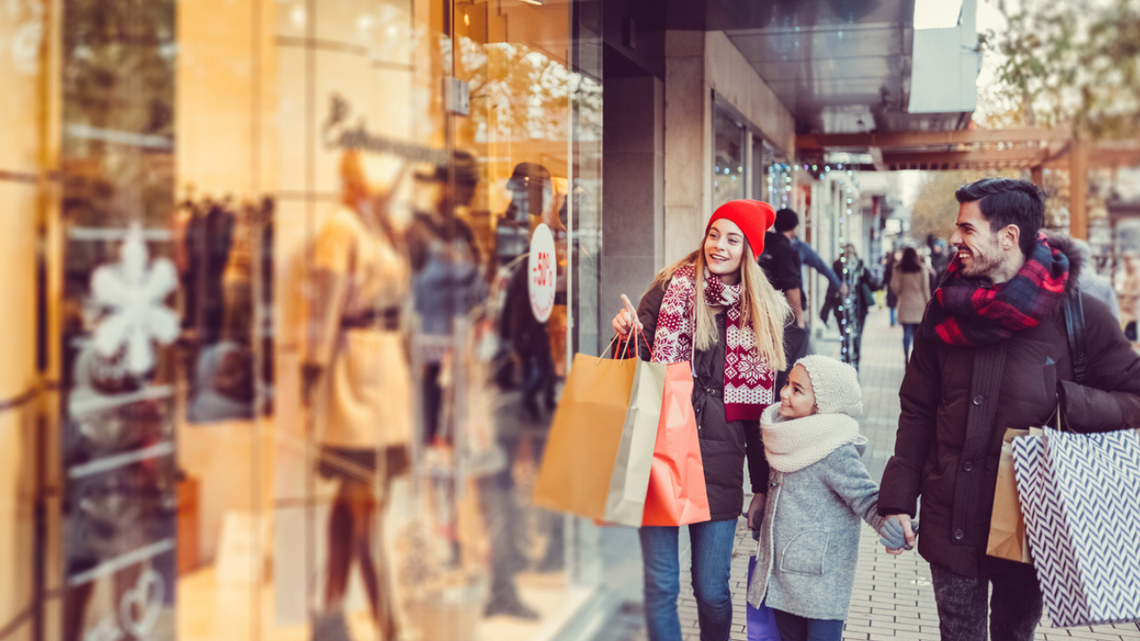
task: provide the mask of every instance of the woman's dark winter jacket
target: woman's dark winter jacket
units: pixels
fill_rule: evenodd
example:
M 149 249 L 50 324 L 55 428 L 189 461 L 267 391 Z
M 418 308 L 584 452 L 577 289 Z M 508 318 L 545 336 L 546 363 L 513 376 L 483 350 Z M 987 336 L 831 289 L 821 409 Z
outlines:
M 724 364 L 726 349 L 726 315 L 722 313 L 716 316 L 719 338 L 714 348 L 706 351 L 696 350 L 693 365 L 695 373 L 692 398 L 697 424 L 711 517 L 713 521 L 739 518 L 743 508 L 743 465 L 747 456 L 753 493 L 765 493 L 769 471 L 757 421 L 726 421 L 723 396 L 724 382 Z M 638 310 L 638 317 L 644 328 L 646 337 L 652 347 L 660 308 L 665 292 L 660 286 L 654 286 L 642 297 Z M 644 360 L 649 360 L 649 355 L 642 343 L 639 353 Z
M 1018 332 L 1003 342 L 977 348 L 950 346 L 919 331 L 900 392 L 901 411 L 894 455 L 888 462 L 881 484 L 879 514 L 916 513 L 916 502 L 921 494 L 921 530 L 918 550 L 926 560 L 967 576 L 987 576 L 1008 568 L 1012 562 L 985 556 L 1000 450 L 1005 429 L 1046 425 L 1059 402 L 1064 420 L 1073 431 L 1096 432 L 1140 426 L 1140 356 L 1133 352 L 1107 307 L 1090 296 L 1082 295 L 1086 329 L 1087 376 L 1083 385 L 1074 382 L 1062 301 L 1038 326 Z M 1068 238 L 1048 241 L 1068 255 L 1072 266 L 1068 286 L 1075 287 L 1081 260 Z

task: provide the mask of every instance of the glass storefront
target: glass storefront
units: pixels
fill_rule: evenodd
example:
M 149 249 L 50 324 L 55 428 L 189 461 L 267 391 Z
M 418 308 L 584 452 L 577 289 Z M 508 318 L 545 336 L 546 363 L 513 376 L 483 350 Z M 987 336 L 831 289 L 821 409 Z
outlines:
M 713 209 L 729 201 L 744 198 L 746 193 L 745 166 L 750 160 L 747 156 L 747 129 L 736 120 L 738 119 L 722 107 L 715 108 L 713 124 L 715 139 L 713 177 Z
M 600 579 L 595 525 L 530 506 L 531 491 L 570 354 L 597 344 L 601 207 L 601 67 L 597 8 L 588 2 L 428 0 L 182 0 L 42 3 L 16 0 L 0 29 L 6 145 L 0 151 L 0 304 L 10 310 L 0 341 L 7 363 L 0 378 L 0 552 L 11 571 L 0 576 L 0 639 L 76 641 L 270 639 L 539 639 L 554 636 L 589 602 Z

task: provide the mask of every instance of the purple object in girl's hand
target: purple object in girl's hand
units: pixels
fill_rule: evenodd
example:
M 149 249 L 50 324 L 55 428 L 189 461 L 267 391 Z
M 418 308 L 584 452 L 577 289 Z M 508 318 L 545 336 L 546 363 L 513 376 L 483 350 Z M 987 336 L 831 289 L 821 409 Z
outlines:
M 758 609 L 750 604 L 746 604 L 747 641 L 781 641 L 775 619 L 773 609 L 762 603 Z M 749 558 L 748 575 L 748 584 L 750 584 L 756 563 L 755 556 Z

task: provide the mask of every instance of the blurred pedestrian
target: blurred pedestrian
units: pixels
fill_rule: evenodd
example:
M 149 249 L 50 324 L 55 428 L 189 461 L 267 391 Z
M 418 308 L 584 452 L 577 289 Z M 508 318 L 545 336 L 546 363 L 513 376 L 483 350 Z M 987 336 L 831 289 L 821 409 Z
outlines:
M 733 606 L 729 581 L 737 521 L 743 501 L 743 464 L 747 458 L 754 496 L 747 512 L 753 524 L 764 503 L 769 473 L 757 422 L 763 409 L 775 400 L 774 377 L 786 365 L 781 333 L 790 313 L 786 299 L 770 284 L 755 259 L 765 248 L 765 231 L 775 220 L 775 211 L 767 204 L 745 199 L 723 204 L 710 218 L 700 248 L 660 272 L 643 296 L 635 315 L 624 309 L 611 322 L 620 338 L 638 330 L 637 344 L 648 341 L 651 352 L 641 347 L 637 355 L 661 364 L 690 361 L 695 383 L 692 401 L 698 427 L 711 520 L 690 525 L 692 577 L 702 638 L 726 641 L 732 632 Z M 650 641 L 682 641 L 682 631 L 677 607 L 680 588 L 679 527 L 646 526 L 639 529 L 645 576 L 645 608 Z
M 834 312 L 841 335 L 841 359 L 859 369 L 862 333 L 865 319 L 874 301 L 874 292 L 878 287 L 860 259 L 854 246 L 849 243 L 844 246 L 843 255 L 833 263 L 833 269 L 841 275 L 842 281 L 848 288 L 847 294 L 843 295 L 839 289 L 829 288 L 826 301 L 821 311 L 821 318 L 826 324 L 829 313 Z
M 888 256 L 884 271 L 883 283 L 887 285 L 886 290 L 886 303 L 889 310 L 890 322 L 892 328 L 898 324 L 897 314 L 898 300 L 898 296 L 894 289 L 890 287 L 896 267 L 902 259 L 903 251 L 896 250 Z
M 1097 273 L 1090 246 L 1086 241 L 1075 238 L 1071 241 L 1080 254 L 1082 263 L 1082 268 L 1079 275 L 1079 286 L 1083 292 L 1093 296 L 1107 305 L 1113 315 L 1119 322 L 1121 317 L 1120 307 L 1110 279 Z
M 937 288 L 947 269 L 951 261 L 952 256 L 947 247 L 947 242 L 943 239 L 935 239 L 931 237 L 928 240 L 930 252 L 930 266 L 932 267 L 931 282 L 930 288 L 932 291 Z
M 903 328 L 904 359 L 909 360 L 911 346 L 916 329 L 921 322 L 927 303 L 931 296 L 929 285 L 929 273 L 915 248 L 909 247 L 902 252 L 902 256 L 889 282 L 889 290 L 896 296 L 898 308 L 898 320 Z
M 847 287 L 811 246 L 798 237 L 798 225 L 793 231 L 791 243 L 801 261 L 802 305 L 804 312 L 805 327 L 807 338 L 807 344 L 801 355 L 815 353 L 812 341 L 810 306 L 807 295 L 808 281 L 807 267 L 814 269 L 828 281 L 829 287 L 835 287 L 840 289 L 842 295 L 847 294 Z M 789 361 L 793 358 L 789 355 Z
M 793 210 L 785 208 L 777 211 L 772 231 L 765 233 L 763 253 L 759 256 L 759 263 L 774 288 L 783 293 L 792 311 L 793 321 L 784 328 L 783 337 L 786 359 L 789 364 L 806 354 L 809 344 L 809 334 L 804 310 L 806 309 L 802 276 L 802 263 L 799 254 L 791 244 L 799 223 L 799 217 Z M 775 389 L 781 389 L 787 377 L 787 371 L 783 370 L 777 373 Z
M 909 544 L 915 540 L 909 524 L 921 496 L 923 528 L 918 543 L 919 552 L 930 564 L 943 641 L 982 641 L 988 638 L 1016 641 L 1032 640 L 1043 609 L 1041 588 L 1033 566 L 986 555 L 994 495 L 994 476 L 1005 429 L 1047 425 L 1055 411 L 1062 413 L 1070 431 L 1083 432 L 1107 431 L 1140 424 L 1140 356 L 1131 350 L 1106 306 L 1090 295 L 1082 295 L 1088 368 L 1084 383 L 1075 383 L 1065 320 L 1065 300 L 1075 285 L 1082 260 L 1067 237 L 1048 238 L 1039 232 L 1044 220 L 1044 198 L 1038 187 L 1027 181 L 991 177 L 965 186 L 955 193 L 960 204 L 956 231 L 951 239 L 958 251 L 924 316 L 900 392 L 901 411 L 894 456 L 888 461 L 880 487 L 879 514 L 900 518 Z
M 1120 323 L 1126 327 L 1130 324 L 1134 324 L 1140 316 L 1140 254 L 1130 253 L 1123 258 L 1123 272 L 1119 280 L 1116 290 L 1120 308 Z

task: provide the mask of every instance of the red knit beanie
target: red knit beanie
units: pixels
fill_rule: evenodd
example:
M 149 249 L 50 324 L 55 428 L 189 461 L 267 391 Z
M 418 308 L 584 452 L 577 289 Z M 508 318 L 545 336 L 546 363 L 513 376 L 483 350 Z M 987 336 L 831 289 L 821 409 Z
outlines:
M 766 203 L 754 200 L 735 200 L 725 203 L 714 212 L 706 227 L 706 237 L 713 222 L 719 219 L 726 219 L 736 224 L 742 231 L 752 249 L 754 259 L 758 258 L 763 251 L 765 232 L 774 224 L 776 213 L 773 207 Z

